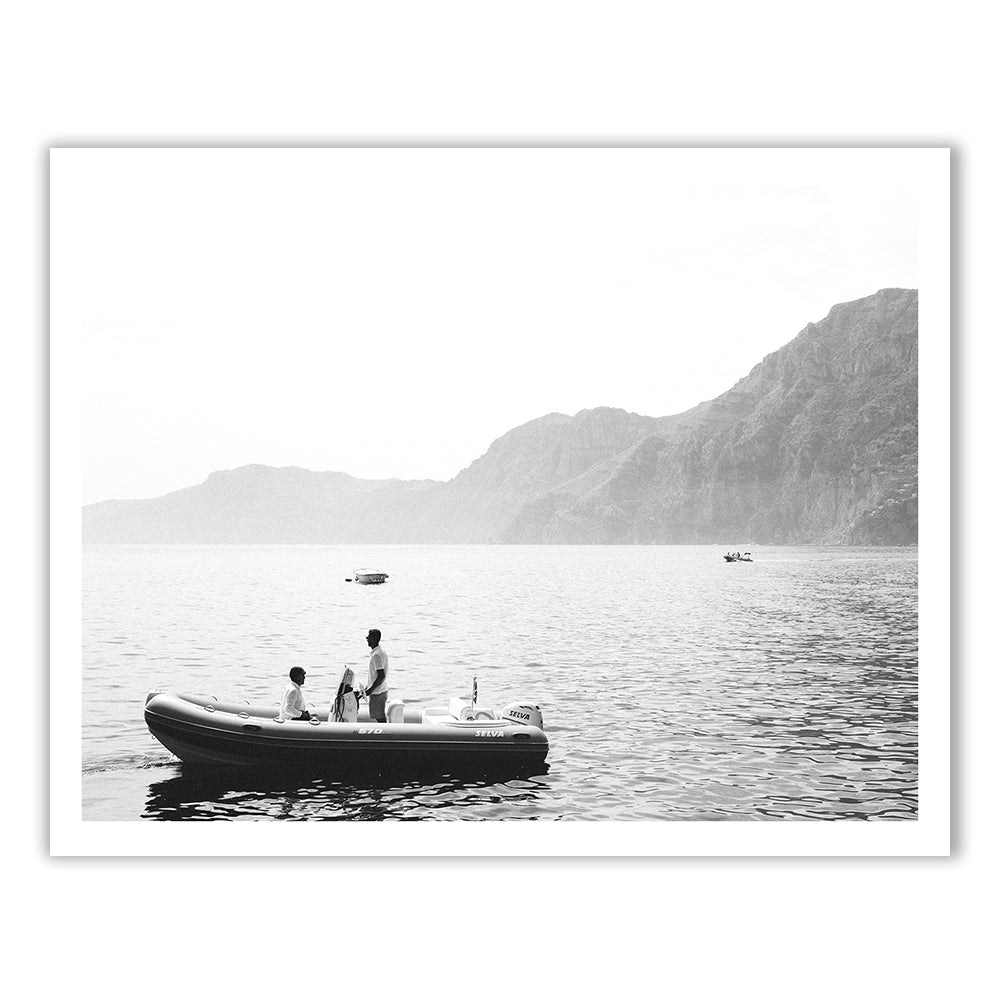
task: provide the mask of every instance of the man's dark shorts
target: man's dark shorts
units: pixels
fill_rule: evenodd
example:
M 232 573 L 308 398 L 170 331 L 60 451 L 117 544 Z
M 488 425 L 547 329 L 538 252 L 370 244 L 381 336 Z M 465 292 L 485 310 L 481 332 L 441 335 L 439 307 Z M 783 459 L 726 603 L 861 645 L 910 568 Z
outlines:
M 369 713 L 372 721 L 386 723 L 386 714 L 385 714 L 388 692 L 384 692 L 379 694 L 373 694 L 369 696 Z

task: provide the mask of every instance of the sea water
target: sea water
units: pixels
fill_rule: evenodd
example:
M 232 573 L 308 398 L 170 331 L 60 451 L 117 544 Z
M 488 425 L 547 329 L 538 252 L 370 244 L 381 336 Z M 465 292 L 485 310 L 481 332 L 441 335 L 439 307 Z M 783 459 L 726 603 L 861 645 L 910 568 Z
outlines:
M 753 550 L 753 562 L 727 564 L 719 546 L 135 546 L 85 546 L 83 560 L 83 816 L 85 820 L 187 819 L 692 820 L 906 820 L 917 815 L 917 560 L 914 548 L 765 547 Z M 276 703 L 294 664 L 307 669 L 306 700 L 326 708 L 345 664 L 367 676 L 367 631 L 379 627 L 390 664 L 391 696 L 418 706 L 445 704 L 452 695 L 469 695 L 476 675 L 480 704 L 497 708 L 516 700 L 540 704 L 550 744 L 547 766 L 516 780 L 261 777 L 239 773 L 192 773 L 152 738 L 142 720 L 145 694 L 154 687 L 256 703 Z M 346 582 L 362 566 L 386 571 L 390 580 L 379 587 Z

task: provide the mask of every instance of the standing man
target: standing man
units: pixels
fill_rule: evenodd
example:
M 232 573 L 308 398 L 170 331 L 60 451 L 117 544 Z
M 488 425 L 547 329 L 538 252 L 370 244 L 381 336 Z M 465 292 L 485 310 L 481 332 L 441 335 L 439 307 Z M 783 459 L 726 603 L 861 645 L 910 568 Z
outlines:
M 368 685 L 365 692 L 369 699 L 369 711 L 372 721 L 386 722 L 385 712 L 388 690 L 387 678 L 388 672 L 388 656 L 380 646 L 381 638 L 381 632 L 377 629 L 371 629 L 368 633 L 366 640 L 371 650 L 369 665 Z

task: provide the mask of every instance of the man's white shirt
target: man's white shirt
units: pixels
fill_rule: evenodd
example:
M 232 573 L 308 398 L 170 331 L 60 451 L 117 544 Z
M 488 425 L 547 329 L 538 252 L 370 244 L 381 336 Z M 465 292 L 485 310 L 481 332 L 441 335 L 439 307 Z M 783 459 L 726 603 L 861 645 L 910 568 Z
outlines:
M 368 686 L 370 687 L 374 682 L 379 670 L 384 672 L 383 680 L 370 694 L 380 694 L 388 691 L 388 657 L 379 644 L 371 652 L 369 663 Z
M 300 685 L 294 682 L 290 682 L 284 691 L 281 702 L 279 717 L 286 720 L 299 718 L 307 706 Z

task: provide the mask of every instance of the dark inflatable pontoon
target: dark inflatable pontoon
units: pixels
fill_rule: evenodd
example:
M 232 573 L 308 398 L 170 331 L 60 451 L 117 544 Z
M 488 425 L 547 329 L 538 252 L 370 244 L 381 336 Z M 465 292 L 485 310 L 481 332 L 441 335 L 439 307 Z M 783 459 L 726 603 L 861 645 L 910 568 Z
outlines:
M 390 702 L 387 723 L 372 722 L 363 706 L 356 722 L 331 721 L 329 712 L 316 711 L 310 721 L 277 719 L 275 707 L 221 702 L 211 698 L 153 691 L 145 698 L 145 721 L 152 735 L 185 764 L 220 766 L 296 767 L 329 774 L 352 773 L 358 769 L 421 770 L 431 768 L 445 771 L 529 767 L 545 762 L 549 742 L 542 728 L 542 714 L 536 705 L 512 704 L 498 718 L 493 711 L 475 706 L 467 699 L 453 698 L 448 708 L 421 709 Z

